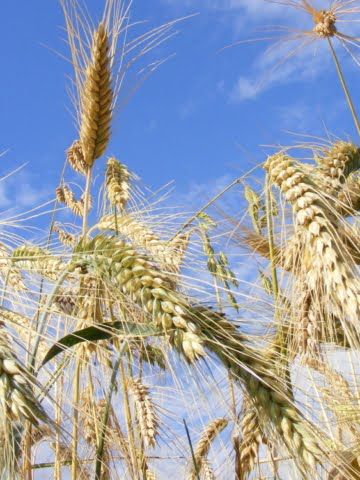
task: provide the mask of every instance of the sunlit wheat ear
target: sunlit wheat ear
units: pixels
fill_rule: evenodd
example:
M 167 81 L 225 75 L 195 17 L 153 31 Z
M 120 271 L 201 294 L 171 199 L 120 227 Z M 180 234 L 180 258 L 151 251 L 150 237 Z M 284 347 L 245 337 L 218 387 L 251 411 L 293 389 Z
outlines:
M 76 245 L 77 241 L 76 237 L 73 235 L 67 232 L 61 228 L 57 224 L 53 226 L 53 227 L 52 231 L 58 234 L 59 241 L 65 246 L 73 247 Z
M 48 279 L 55 280 L 57 279 L 59 274 L 65 267 L 62 261 L 58 257 L 54 256 L 48 251 L 36 246 L 30 245 L 23 245 L 13 251 L 12 257 L 12 261 L 19 269 L 41 275 Z
M 111 204 L 117 207 L 121 210 L 125 208 L 130 197 L 130 185 L 131 175 L 127 167 L 114 158 L 113 157 L 108 159 L 107 163 L 106 174 L 106 185 L 107 195 Z
M 137 419 L 140 428 L 142 439 L 146 447 L 155 447 L 156 442 L 156 438 L 158 434 L 158 420 L 155 407 L 150 396 L 149 388 L 142 383 L 140 379 L 128 377 L 127 381 L 128 387 L 133 397 L 135 406 Z
M 66 157 L 69 164 L 73 170 L 86 176 L 89 168 L 89 165 L 85 162 L 81 142 L 76 139 L 66 152 Z
M 1 328 L 0 345 L 0 403 L 1 417 L 4 422 L 6 418 L 15 421 L 21 421 L 28 420 L 34 425 L 38 425 L 40 422 L 49 423 L 49 419 L 45 411 L 35 398 L 32 389 L 33 382 L 30 375 L 25 368 L 19 364 L 10 346 L 10 341 L 9 337 L 3 328 Z
M 112 112 L 113 93 L 111 86 L 111 60 L 109 39 L 109 35 L 104 24 L 100 23 L 93 35 L 90 60 L 87 65 L 83 84 L 81 88 L 81 95 L 80 102 L 81 106 L 80 129 L 80 140 L 85 162 L 91 167 L 96 159 L 100 157 L 106 150 L 110 137 L 110 132 Z
M 356 146 L 350 143 L 340 141 L 336 143 L 322 155 L 315 158 L 318 164 L 319 170 L 326 181 L 328 193 L 335 194 L 339 191 L 349 175 L 360 168 L 360 149 Z
M 202 472 L 203 464 L 207 459 L 208 454 L 212 443 L 219 434 L 225 429 L 228 424 L 228 420 L 221 418 L 211 421 L 204 430 L 198 443 L 196 446 L 194 454 L 195 457 L 196 467 L 193 465 L 190 472 L 188 476 L 188 480 L 197 480 L 197 471 L 199 474 Z M 192 464 L 195 462 L 191 461 Z
M 281 153 L 268 158 L 264 167 L 268 170 L 271 181 L 277 185 L 293 208 L 295 220 L 295 229 L 309 257 L 304 275 L 308 288 L 318 294 L 324 305 L 330 304 L 335 309 L 335 313 L 342 318 L 346 317 L 358 328 L 360 290 L 358 280 L 354 274 L 349 260 L 346 256 L 346 250 L 337 236 L 337 223 L 334 213 L 330 211 L 318 192 L 316 186 L 295 164 L 293 160 Z
M 242 475 L 238 480 L 243 480 L 251 473 L 254 468 L 259 455 L 259 450 L 261 445 L 264 441 L 264 437 L 261 431 L 259 423 L 259 413 L 249 399 L 245 398 L 243 406 L 243 409 L 241 421 L 241 441 L 238 446 L 239 450 L 239 456 L 240 464 L 238 470 Z

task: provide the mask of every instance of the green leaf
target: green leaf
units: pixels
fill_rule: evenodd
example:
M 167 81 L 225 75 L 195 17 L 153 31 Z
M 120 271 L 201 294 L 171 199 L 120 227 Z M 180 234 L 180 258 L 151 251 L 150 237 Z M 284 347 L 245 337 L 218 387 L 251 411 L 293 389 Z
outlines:
M 67 335 L 54 344 L 47 353 L 41 365 L 43 366 L 60 353 L 80 343 L 90 341 L 94 342 L 109 339 L 120 333 L 123 337 L 130 336 L 143 336 L 147 337 L 157 335 L 161 332 L 159 329 L 150 325 L 144 325 L 126 322 L 115 321 L 92 326 L 79 330 Z

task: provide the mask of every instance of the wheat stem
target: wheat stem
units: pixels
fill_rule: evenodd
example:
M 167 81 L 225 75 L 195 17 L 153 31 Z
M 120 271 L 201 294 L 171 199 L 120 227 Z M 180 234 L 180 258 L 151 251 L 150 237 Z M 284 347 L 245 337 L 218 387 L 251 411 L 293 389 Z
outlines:
M 333 45 L 330 38 L 327 39 L 331 52 L 336 68 L 338 76 L 346 98 L 346 100 L 350 109 L 355 125 L 358 134 L 360 135 L 360 122 L 357 114 L 356 109 L 352 100 L 350 92 L 346 81 L 339 61 Z
M 101 421 L 100 437 L 96 452 L 95 475 L 95 480 L 101 480 L 101 471 L 102 467 L 105 442 L 106 429 L 108 421 L 111 403 L 113 393 L 115 388 L 116 382 L 116 378 L 119 370 L 123 352 L 127 342 L 123 342 L 119 350 L 118 357 L 113 367 L 110 381 L 110 385 L 107 394 L 105 406 L 104 415 Z

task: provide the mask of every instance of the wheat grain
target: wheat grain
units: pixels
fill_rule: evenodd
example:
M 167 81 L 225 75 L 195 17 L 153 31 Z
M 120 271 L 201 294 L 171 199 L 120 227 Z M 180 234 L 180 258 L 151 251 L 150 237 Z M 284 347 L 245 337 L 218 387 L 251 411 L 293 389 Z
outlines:
M 109 36 L 104 24 L 100 23 L 92 38 L 91 57 L 86 68 L 85 77 L 81 90 L 81 106 L 80 137 L 81 145 L 85 162 L 91 167 L 96 159 L 102 155 L 105 151 L 109 142 L 113 95 L 111 87 L 111 60 L 109 40 Z

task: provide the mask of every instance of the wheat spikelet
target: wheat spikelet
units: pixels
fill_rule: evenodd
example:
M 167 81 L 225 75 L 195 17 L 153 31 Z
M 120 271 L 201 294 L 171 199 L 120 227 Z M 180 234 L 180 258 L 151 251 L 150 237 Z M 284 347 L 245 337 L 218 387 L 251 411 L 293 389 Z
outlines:
M 127 167 L 114 158 L 113 157 L 108 159 L 107 163 L 106 176 L 106 182 L 107 194 L 110 202 L 113 206 L 117 206 L 120 210 L 124 209 L 130 197 L 130 183 L 131 175 Z
M 356 326 L 360 310 L 359 306 L 360 292 L 359 283 L 352 270 L 346 257 L 346 247 L 340 245 L 340 239 L 335 237 L 337 226 L 336 220 L 322 200 L 315 186 L 300 169 L 295 167 L 293 161 L 287 156 L 280 153 L 268 158 L 265 166 L 272 181 L 278 185 L 288 201 L 292 204 L 295 216 L 295 229 L 299 239 L 308 258 L 301 266 L 307 286 L 312 291 L 316 291 L 319 299 L 324 307 L 331 305 L 335 313 L 341 318 L 347 317 Z
M 75 140 L 66 152 L 66 157 L 68 162 L 73 169 L 75 171 L 84 175 L 86 175 L 89 167 L 87 163 L 85 162 L 81 144 L 80 140 Z
M 155 408 L 149 393 L 149 388 L 142 383 L 140 379 L 136 378 L 128 378 L 127 381 L 129 389 L 134 399 L 136 409 L 137 419 L 139 423 L 142 439 L 146 447 L 155 447 L 156 442 L 156 438 L 158 434 L 158 421 Z
M 217 436 L 225 429 L 228 424 L 228 420 L 222 418 L 211 421 L 204 430 L 194 452 L 196 467 L 193 465 L 191 470 L 188 476 L 188 480 L 196 480 L 197 476 L 196 472 L 196 468 L 200 475 L 201 470 L 202 472 L 204 462 L 205 462 L 210 448 L 212 443 Z
M 73 247 L 75 246 L 77 242 L 76 237 L 60 228 L 57 224 L 53 226 L 53 231 L 58 234 L 58 237 L 61 243 L 65 246 Z
M 12 260 L 19 268 L 27 271 L 36 273 L 52 280 L 56 280 L 60 272 L 64 269 L 64 265 L 60 259 L 55 257 L 49 252 L 36 246 L 30 245 L 23 245 L 13 251 Z
M 55 194 L 56 192 L 56 198 L 57 202 L 61 203 L 65 203 L 65 197 L 64 190 L 62 186 L 58 186 L 56 189 Z
M 256 462 L 258 458 L 260 445 L 263 443 L 263 436 L 260 429 L 258 412 L 252 403 L 250 402 L 248 397 L 245 397 L 243 407 L 243 412 L 241 422 L 241 435 L 242 437 L 241 442 L 238 446 L 239 452 L 239 461 L 240 463 L 238 471 L 242 476 L 236 480 L 244 480 L 254 468 Z
M 0 401 L 1 417 L 4 422 L 6 418 L 15 421 L 20 421 L 29 420 L 33 425 L 37 426 L 40 422 L 49 423 L 48 416 L 36 399 L 31 388 L 32 383 L 30 375 L 18 362 L 10 347 L 10 340 L 3 328 L 0 338 Z
M 96 159 L 102 155 L 105 151 L 109 142 L 112 111 L 112 107 L 113 95 L 111 87 L 111 61 L 109 39 L 108 33 L 104 24 L 100 23 L 92 38 L 91 57 L 86 68 L 85 77 L 81 90 L 81 109 L 80 132 L 80 140 L 85 162 L 91 167 Z

